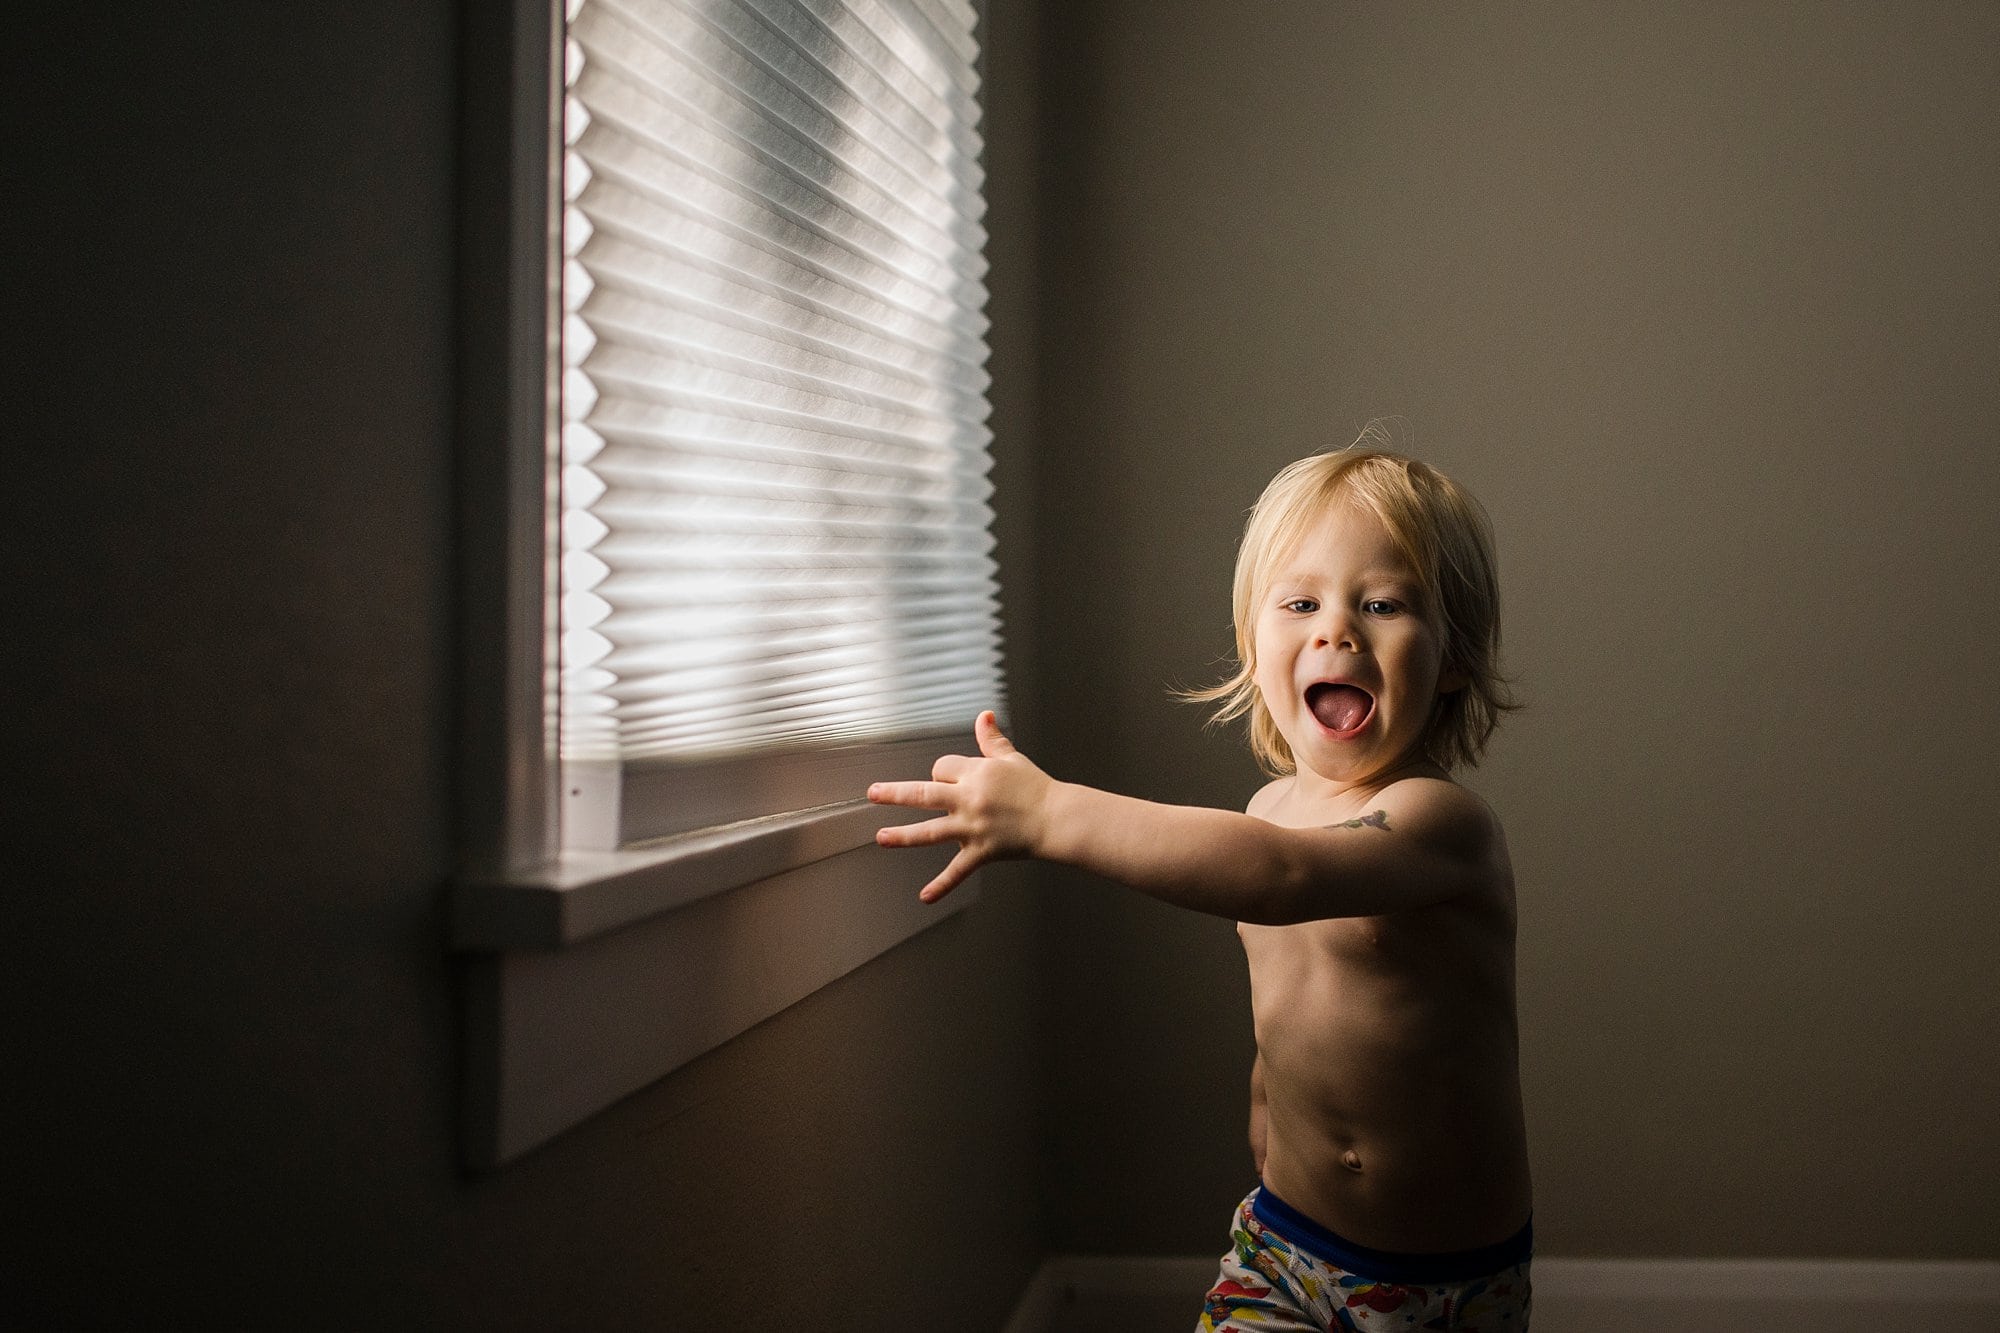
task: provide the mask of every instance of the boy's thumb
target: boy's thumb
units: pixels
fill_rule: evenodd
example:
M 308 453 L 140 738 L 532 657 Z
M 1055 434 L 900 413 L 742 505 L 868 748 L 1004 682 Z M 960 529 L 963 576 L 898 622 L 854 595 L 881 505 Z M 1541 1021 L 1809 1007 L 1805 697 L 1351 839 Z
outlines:
M 975 734 L 983 755 L 990 757 L 1013 752 L 1014 746 L 998 727 L 997 716 L 990 710 L 980 712 L 975 722 Z

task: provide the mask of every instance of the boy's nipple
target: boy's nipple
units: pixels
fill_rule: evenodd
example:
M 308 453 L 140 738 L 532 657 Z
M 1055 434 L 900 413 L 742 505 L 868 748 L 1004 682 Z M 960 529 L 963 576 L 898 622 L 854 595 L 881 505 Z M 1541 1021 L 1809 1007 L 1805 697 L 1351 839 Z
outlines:
M 1350 1171 L 1359 1174 L 1363 1169 L 1363 1162 L 1358 1154 L 1350 1148 L 1341 1154 L 1341 1164 Z

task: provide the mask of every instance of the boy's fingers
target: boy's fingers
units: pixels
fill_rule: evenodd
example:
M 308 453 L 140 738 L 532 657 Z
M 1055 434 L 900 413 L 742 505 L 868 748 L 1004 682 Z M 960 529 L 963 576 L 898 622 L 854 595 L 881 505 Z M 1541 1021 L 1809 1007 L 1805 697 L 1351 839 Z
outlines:
M 948 798 L 949 784 L 940 782 L 903 781 L 872 783 L 867 792 L 867 799 L 873 803 L 927 809 L 945 810 L 951 808 L 951 802 Z
M 877 845 L 885 847 L 905 847 L 924 846 L 955 839 L 946 816 L 910 824 L 886 826 L 878 829 L 875 838 Z
M 950 892 L 970 874 L 981 863 L 978 854 L 967 848 L 962 848 L 947 867 L 919 893 L 920 900 L 929 903 L 934 903 Z
M 934 764 L 931 777 L 938 782 L 953 782 L 970 761 L 967 757 L 955 754 L 947 754 L 939 758 Z
M 980 713 L 975 722 L 975 731 L 982 753 L 989 758 L 1015 752 L 1015 748 L 1011 742 L 1000 730 L 996 716 L 990 709 Z

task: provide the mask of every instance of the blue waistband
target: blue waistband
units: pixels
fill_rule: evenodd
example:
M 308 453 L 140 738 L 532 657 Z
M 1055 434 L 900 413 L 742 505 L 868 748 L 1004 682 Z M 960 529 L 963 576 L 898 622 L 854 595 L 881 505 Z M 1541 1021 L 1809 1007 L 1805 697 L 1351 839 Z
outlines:
M 1264 1225 L 1294 1245 L 1326 1263 L 1374 1281 L 1417 1285 L 1457 1282 L 1477 1278 L 1531 1261 L 1533 1249 L 1532 1218 L 1514 1236 L 1495 1244 L 1462 1251 L 1410 1254 L 1376 1250 L 1350 1242 L 1287 1204 L 1264 1186 L 1251 1195 L 1251 1210 Z

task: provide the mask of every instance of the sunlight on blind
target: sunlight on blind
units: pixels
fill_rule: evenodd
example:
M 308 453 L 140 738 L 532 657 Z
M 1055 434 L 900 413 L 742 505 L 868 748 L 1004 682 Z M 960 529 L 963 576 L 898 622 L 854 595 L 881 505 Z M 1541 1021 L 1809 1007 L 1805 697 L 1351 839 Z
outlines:
M 972 8 L 960 0 L 570 0 L 566 60 L 563 268 L 562 736 L 565 760 L 701 759 L 756 749 L 962 729 L 977 709 L 1000 704 L 997 598 L 989 510 L 982 212 Z

